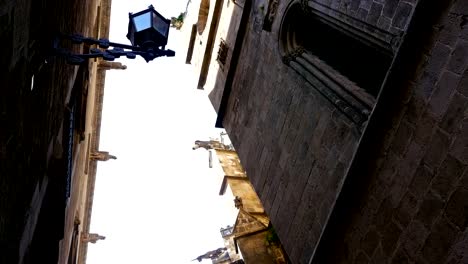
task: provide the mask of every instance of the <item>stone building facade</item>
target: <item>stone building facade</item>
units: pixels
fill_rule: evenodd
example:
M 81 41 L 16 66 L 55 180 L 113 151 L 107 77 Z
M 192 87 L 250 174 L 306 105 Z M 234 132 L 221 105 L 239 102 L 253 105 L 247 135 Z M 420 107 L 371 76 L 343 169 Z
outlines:
M 234 227 L 229 225 L 228 226 L 224 228 L 220 228 L 221 237 L 222 237 L 224 242 L 224 246 L 229 257 L 229 261 L 231 262 L 238 261 L 240 262 L 241 258 L 240 254 L 239 254 L 235 244 L 234 245 L 233 235 L 234 237 L 233 231 Z
M 193 30 L 188 50 L 195 68 L 201 74 L 196 88 L 206 90 L 218 116 L 216 126 L 225 128 L 229 135 L 244 167 L 293 263 L 468 263 L 468 215 L 467 211 L 468 183 L 468 91 L 468 33 L 467 28 L 468 4 L 466 0 L 433 1 L 429 0 L 260 0 L 226 1 L 218 0 L 200 5 L 208 15 L 209 33 Z
M 0 145 L 1 179 L 0 230 L 0 263 L 86 263 L 87 243 L 95 243 L 106 238 L 89 230 L 97 162 L 113 158 L 110 154 L 99 150 L 101 114 L 103 103 L 105 72 L 111 69 L 124 69 L 125 65 L 115 62 L 108 62 L 97 59 L 78 66 L 68 65 L 64 59 L 51 56 L 52 43 L 58 32 L 66 34 L 79 34 L 96 38 L 109 38 L 111 0 L 64 1 L 7 1 L 0 3 L 0 37 L 6 44 L 3 59 L 0 63 L 1 117 Z M 74 45 L 62 40 L 61 47 L 76 52 L 87 52 L 91 47 L 84 45 Z
M 231 257 L 231 260 L 238 260 L 238 255 L 231 251 L 233 246 L 236 253 L 241 252 L 244 262 L 248 264 L 251 263 L 265 264 L 276 263 L 287 263 L 288 259 L 278 238 L 276 237 L 271 237 L 274 231 L 269 218 L 260 200 L 244 170 L 237 154 L 234 150 L 223 148 L 221 149 L 215 149 L 220 164 L 225 174 L 219 194 L 223 195 L 228 187 L 235 198 L 234 205 L 239 211 L 234 226 L 220 230 L 225 241 L 225 245 Z
M 106 234 L 99 234 L 94 230 L 90 230 L 91 218 L 98 162 L 114 162 L 117 157 L 108 152 L 99 149 L 100 131 L 103 106 L 106 70 L 125 70 L 126 66 L 119 62 L 111 62 L 98 59 L 79 66 L 83 70 L 85 78 L 88 82 L 85 86 L 86 91 L 83 101 L 85 115 L 81 116 L 83 125 L 81 135 L 75 135 L 80 138 L 73 145 L 73 162 L 69 186 L 70 192 L 65 210 L 65 216 L 63 236 L 59 243 L 58 263 L 77 264 L 82 264 L 86 263 L 88 243 L 105 243 Z M 98 39 L 102 38 L 109 39 L 111 0 L 96 1 L 96 5 L 90 14 L 89 28 L 81 34 Z

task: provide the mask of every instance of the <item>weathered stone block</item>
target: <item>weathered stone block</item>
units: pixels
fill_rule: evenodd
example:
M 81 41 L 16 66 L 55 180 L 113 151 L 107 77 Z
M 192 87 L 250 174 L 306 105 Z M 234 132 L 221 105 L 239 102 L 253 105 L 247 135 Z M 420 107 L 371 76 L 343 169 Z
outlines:
M 429 108 L 435 116 L 439 119 L 444 114 L 448 107 L 448 102 L 449 102 L 454 90 L 458 85 L 459 80 L 460 82 L 460 76 L 451 72 L 446 71 L 442 75 L 430 99 L 428 104 Z
M 393 177 L 394 177 L 396 173 L 398 168 L 398 164 L 400 161 L 399 157 L 394 154 L 392 153 L 394 152 L 390 152 L 387 157 L 387 161 L 382 165 L 382 167 L 379 172 L 378 178 L 380 182 L 386 186 L 390 186 L 390 185 L 393 181 Z
M 324 131 L 324 133 L 322 137 L 321 146 L 323 146 L 327 148 L 329 148 L 334 145 L 334 142 L 337 137 L 336 133 L 337 127 L 336 123 L 332 120 L 329 122 L 328 122 L 327 126 Z
M 459 92 L 466 97 L 468 97 L 468 70 L 466 70 L 463 74 L 463 75 L 459 83 L 457 88 L 458 92 Z
M 432 140 L 428 148 L 424 157 L 424 163 L 430 168 L 434 171 L 438 168 L 440 164 L 445 157 L 447 152 L 450 145 L 450 140 L 448 136 L 444 132 L 440 130 L 436 130 L 436 131 L 432 137 Z
M 320 224 L 321 227 L 325 226 L 328 220 L 329 215 L 331 211 L 332 206 L 335 200 L 335 196 L 334 194 L 330 192 L 329 194 L 328 192 L 321 202 L 321 205 L 319 210 L 317 213 L 317 219 Z
M 394 15 L 398 5 L 399 1 L 400 0 L 387 0 L 385 3 L 385 5 L 383 11 L 383 15 L 390 18 L 393 18 Z
M 281 170 L 279 169 L 272 174 L 270 174 L 270 181 L 268 187 L 268 192 L 264 195 L 263 195 L 262 199 L 264 198 L 268 201 L 270 201 L 270 204 L 268 205 L 268 209 L 267 209 L 267 205 L 265 205 L 265 210 L 266 208 L 270 213 L 273 206 L 277 193 L 279 187 L 280 179 L 283 175 L 285 173 Z M 271 215 L 270 217 L 273 219 L 278 218 L 275 216 Z
M 256 190 L 256 192 L 260 194 L 263 193 L 264 186 L 268 176 L 269 178 L 269 169 L 271 166 L 272 153 L 266 148 L 264 148 L 262 156 L 266 156 L 264 158 L 265 160 L 258 175 L 252 175 L 256 177 L 254 177 L 250 176 L 252 183 L 254 186 Z
M 400 164 L 400 174 L 402 174 L 406 177 L 404 181 L 411 181 L 414 173 L 419 165 L 424 154 L 424 150 L 425 146 L 424 147 L 420 144 L 417 142 L 413 140 L 414 141 L 411 141 L 403 158 Z
M 377 24 L 378 27 L 384 30 L 388 30 L 390 26 L 392 21 L 391 20 L 390 18 L 384 16 L 380 16 L 378 19 Z
M 389 223 L 386 227 L 384 231 L 382 233 L 382 248 L 385 253 L 390 256 L 392 255 L 396 247 L 397 243 L 402 231 L 400 227 L 392 221 L 389 221 Z
M 460 186 L 450 197 L 445 210 L 445 214 L 450 221 L 456 225 L 460 230 L 464 230 L 468 224 L 468 190 Z
M 461 181 L 461 185 L 468 189 L 468 169 L 466 169 L 464 175 L 462 177 Z
M 405 251 L 403 249 L 399 248 L 395 253 L 391 261 L 391 263 L 399 264 L 408 263 L 408 264 L 411 263 L 409 258 Z
M 370 211 L 361 211 L 361 215 L 358 217 L 353 217 L 353 221 L 357 222 L 356 223 L 356 228 L 354 232 L 353 236 L 351 240 L 355 240 L 357 246 L 359 244 L 360 240 L 368 230 L 370 226 L 375 225 L 378 229 L 383 227 L 384 225 L 383 223 L 379 222 L 381 219 L 376 220 L 376 215 L 375 211 L 374 213 Z
M 311 143 L 310 147 L 313 152 L 317 152 L 321 147 L 321 143 L 322 137 L 327 126 L 330 121 L 331 114 L 330 112 L 326 112 L 321 114 L 317 126 L 315 130 L 314 136 Z
M 435 84 L 438 80 L 439 78 L 439 74 L 437 73 L 432 73 L 428 71 L 424 71 L 420 78 L 418 82 L 418 86 L 416 92 L 423 100 L 427 100 L 431 95 L 433 90 L 434 90 Z
M 441 31 L 439 37 L 439 42 L 453 47 L 455 43 L 458 39 L 458 37 L 462 28 L 460 25 L 461 25 L 462 21 L 462 17 L 457 15 L 451 14 L 444 19 L 444 25 L 442 26 Z
M 449 133 L 455 133 L 459 128 L 463 119 L 464 112 L 468 104 L 468 98 L 456 92 L 453 96 L 451 100 L 448 108 L 441 122 L 440 127 Z
M 395 220 L 402 226 L 405 227 L 409 224 L 412 218 L 415 214 L 417 210 L 418 202 L 417 197 L 416 197 L 409 192 L 407 192 L 403 197 L 398 208 L 397 209 L 394 215 Z
M 372 3 L 367 19 L 367 21 L 368 23 L 376 25 L 382 12 L 383 6 L 382 4 L 376 3 Z
M 439 216 L 444 205 L 444 203 L 441 199 L 430 192 L 429 192 L 425 195 L 424 200 L 423 200 L 415 218 L 416 219 L 422 223 L 423 223 L 426 228 L 430 229 L 438 216 Z
M 295 216 L 292 221 L 289 233 L 287 237 L 281 242 L 289 244 L 294 245 L 290 255 L 289 255 L 291 259 L 296 259 L 300 257 L 305 246 L 305 243 L 295 243 L 298 241 L 306 241 L 309 229 L 304 229 L 303 218 L 305 214 L 305 207 L 299 207 Z
M 357 12 L 357 14 L 358 18 L 365 21 L 368 14 L 368 10 L 367 10 L 363 8 L 359 8 Z
M 396 133 L 394 137 L 393 142 L 391 147 L 397 154 L 402 155 L 404 154 L 410 141 L 412 138 L 413 133 L 414 129 L 408 122 L 401 122 Z
M 393 26 L 400 29 L 406 29 L 406 27 L 410 18 L 410 15 L 413 9 L 412 5 L 406 2 L 401 1 L 398 5 L 393 20 L 392 26 Z
M 302 255 L 299 259 L 299 263 L 302 264 L 308 264 L 310 259 L 312 256 L 315 245 L 317 241 L 315 240 L 317 239 L 310 239 L 310 241 L 307 241 L 303 250 Z M 316 238 L 315 237 L 317 236 L 312 236 L 314 235 L 308 237 L 310 237 Z M 312 229 L 311 232 L 313 232 Z
M 464 234 L 459 234 L 459 238 L 456 243 L 452 246 L 450 255 L 448 259 L 449 261 L 453 260 L 453 262 L 445 262 L 448 263 L 457 263 L 455 264 L 462 263 L 468 263 L 468 232 L 465 231 Z
M 459 1 L 461 0 L 457 1 L 456 1 L 454 5 L 450 11 L 451 13 L 459 15 L 468 15 L 468 5 L 463 1 Z
M 465 164 L 468 164 L 468 119 L 464 119 L 461 125 L 460 131 L 456 137 L 452 145 L 452 147 L 451 154 L 459 160 Z
M 430 263 L 444 263 L 451 245 L 454 241 L 456 237 L 457 231 L 456 229 L 452 227 L 450 223 L 443 217 L 435 224 L 435 225 L 426 241 L 426 242 L 422 250 L 422 254 L 426 261 Z
M 431 184 L 431 189 L 443 199 L 445 200 L 462 174 L 465 167 L 466 166 L 450 155 L 448 155 L 442 164 Z
M 358 9 L 361 1 L 359 0 L 351 0 L 350 7 L 349 5 L 350 11 L 352 11 L 356 12 Z
M 370 262 L 368 263 L 377 264 L 388 263 L 388 258 L 383 251 L 381 246 L 379 245 L 378 244 L 377 248 L 374 253 L 372 257 Z
M 360 3 L 359 7 L 368 11 L 369 11 L 373 2 L 372 0 L 361 0 Z
M 431 51 L 430 57 L 428 62 L 426 71 L 431 74 L 438 75 L 449 59 L 451 51 L 451 47 L 448 46 L 439 42 L 437 42 Z
M 329 191 L 333 192 L 337 191 L 340 186 L 345 173 L 345 165 L 341 163 L 338 163 L 335 168 L 335 169 L 328 179 L 327 187 L 326 187 Z
M 372 256 L 374 252 L 380 241 L 380 234 L 376 231 L 377 230 L 373 228 L 369 230 L 361 241 L 361 247 L 365 253 L 369 256 Z
M 295 211 L 291 212 L 292 210 L 285 212 L 287 204 L 283 201 L 286 199 L 284 194 L 282 195 L 277 195 L 274 199 L 271 209 L 269 210 L 270 214 L 270 215 L 275 217 L 275 222 L 277 225 L 275 226 L 276 230 L 277 233 L 282 235 L 282 237 L 286 237 L 286 235 L 290 233 L 291 221 L 289 220 L 294 218 Z M 284 186 L 280 184 L 279 190 L 284 190 Z M 294 210 L 296 209 L 295 207 Z
M 415 196 L 418 200 L 422 198 L 426 193 L 431 181 L 433 176 L 429 169 L 423 164 L 421 163 L 418 168 L 409 187 L 409 191 L 415 195 Z
M 418 96 L 413 92 L 407 104 L 406 105 L 406 110 L 405 112 L 406 118 L 410 123 L 415 124 L 419 119 L 423 113 L 425 106 L 425 101 L 419 96 Z
M 377 212 L 374 216 L 374 223 L 379 230 L 382 229 L 382 230 L 386 228 L 386 227 L 389 223 L 389 219 L 391 219 L 394 211 L 394 208 L 389 198 L 385 198 L 382 202 Z
M 349 262 L 357 256 L 357 255 L 360 251 L 360 245 L 366 231 L 365 229 L 363 233 L 361 230 L 352 230 L 351 232 L 347 233 L 345 238 L 343 239 L 344 241 L 338 245 L 336 247 L 337 252 L 340 252 L 340 254 L 345 255 L 341 257 L 341 258 L 337 256 L 336 261 L 329 261 L 331 262 L 340 263 L 344 263 Z
M 429 230 L 424 226 L 424 224 L 419 221 L 415 220 L 416 221 L 412 221 L 402 235 L 401 241 L 401 245 L 408 255 L 412 257 L 416 256 L 423 245 L 426 239 L 429 234 Z
M 407 191 L 407 189 L 412 179 L 413 175 L 409 175 L 405 173 L 402 169 L 401 171 L 397 173 L 391 186 L 389 192 L 389 196 L 387 197 L 391 200 L 392 206 L 396 208 L 400 203 L 402 198 Z
M 329 1 L 328 5 L 333 9 L 338 10 L 341 4 L 341 2 L 344 0 L 339 0 L 335 1 Z
M 448 65 L 448 69 L 454 72 L 459 74 L 463 72 L 465 70 L 468 63 L 468 41 L 463 40 L 459 40 L 452 54 L 450 61 Z
M 360 264 L 365 264 L 369 263 L 370 259 L 369 258 L 365 253 L 361 251 L 356 257 L 357 258 L 355 258 L 353 263 Z
M 418 121 L 415 126 L 414 138 L 415 142 L 416 142 L 427 148 L 435 129 L 437 128 L 435 119 L 430 113 L 426 112 L 424 113 L 423 113 Z M 421 108 L 424 110 L 427 108 Z

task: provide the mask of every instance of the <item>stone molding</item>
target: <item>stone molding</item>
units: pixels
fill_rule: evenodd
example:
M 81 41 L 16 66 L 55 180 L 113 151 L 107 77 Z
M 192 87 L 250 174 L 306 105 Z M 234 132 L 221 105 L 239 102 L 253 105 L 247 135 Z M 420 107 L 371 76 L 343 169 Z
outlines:
M 303 17 L 305 23 L 311 19 L 317 20 L 348 35 L 350 35 L 371 47 L 373 47 L 391 56 L 393 56 L 396 45 L 399 41 L 398 36 L 386 31 L 377 28 L 371 25 L 315 1 L 305 0 L 298 0 L 292 2 L 286 9 L 281 26 L 279 44 L 282 55 L 282 61 L 293 69 L 300 75 L 316 90 L 335 106 L 339 110 L 353 122 L 361 127 L 366 121 L 375 103 L 375 98 L 345 76 L 341 74 L 302 47 L 294 34 L 290 34 L 290 30 L 294 30 L 295 23 L 303 23 L 297 20 L 295 15 L 288 12 L 294 12 Z M 371 31 L 377 33 L 371 35 Z M 353 20 L 353 24 L 348 22 Z
M 316 0 L 301 0 L 301 6 L 306 14 L 312 16 L 337 29 L 355 37 L 368 44 L 388 53 L 393 55 L 401 42 L 401 34 L 395 34 L 359 19 L 339 10 L 323 4 Z

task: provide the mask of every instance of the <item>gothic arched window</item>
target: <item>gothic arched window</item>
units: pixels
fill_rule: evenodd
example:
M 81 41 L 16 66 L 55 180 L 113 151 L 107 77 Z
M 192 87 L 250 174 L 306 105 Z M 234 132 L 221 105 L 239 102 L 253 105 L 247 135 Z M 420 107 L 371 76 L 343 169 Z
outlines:
M 370 34 L 355 26 L 344 22 L 313 9 L 309 6 L 305 6 L 296 1 L 290 4 L 284 15 L 280 31 L 280 50 L 282 54 L 284 63 L 290 66 L 310 83 L 316 89 L 334 104 L 356 123 L 360 124 L 364 122 L 373 106 L 381 86 L 384 80 L 392 60 L 393 54 L 389 45 Z

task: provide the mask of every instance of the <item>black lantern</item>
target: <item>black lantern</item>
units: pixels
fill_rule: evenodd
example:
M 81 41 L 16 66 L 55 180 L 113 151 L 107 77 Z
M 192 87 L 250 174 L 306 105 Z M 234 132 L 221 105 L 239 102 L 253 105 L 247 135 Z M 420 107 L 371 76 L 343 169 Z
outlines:
M 133 59 L 138 55 L 142 57 L 148 62 L 158 57 L 165 56 L 171 57 L 176 55 L 174 51 L 165 49 L 165 45 L 167 44 L 170 24 L 170 20 L 166 19 L 154 9 L 152 5 L 147 9 L 134 14 L 130 13 L 127 38 L 131 41 L 132 45 L 123 44 L 111 42 L 107 39 L 99 39 L 99 40 L 78 35 L 60 35 L 54 42 L 54 55 L 65 57 L 70 64 L 81 64 L 87 61 L 87 59 L 101 57 L 105 60 L 111 61 L 122 56 Z M 75 44 L 80 44 L 85 43 L 91 45 L 97 45 L 99 48 L 91 48 L 89 54 L 76 54 L 64 49 L 59 48 L 59 43 L 60 39 L 69 39 Z M 108 49 L 112 46 L 115 48 Z
M 170 20 L 166 19 L 160 14 L 156 11 L 151 4 L 148 9 L 139 12 L 134 14 L 130 13 L 129 16 L 129 22 L 127 38 L 131 41 L 132 45 L 140 47 L 145 51 L 149 50 L 153 50 L 161 48 L 164 49 L 164 47 L 167 43 L 169 31 L 170 24 Z

